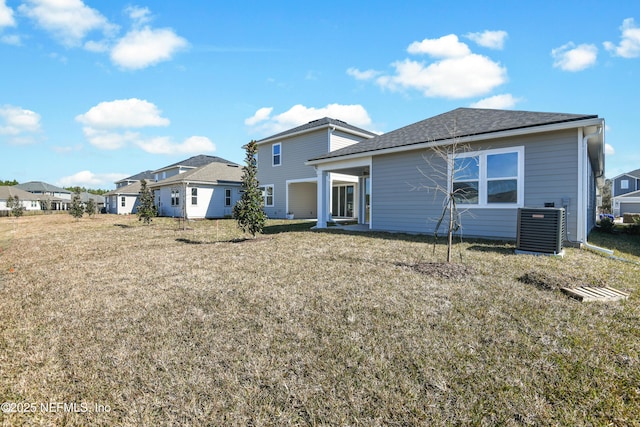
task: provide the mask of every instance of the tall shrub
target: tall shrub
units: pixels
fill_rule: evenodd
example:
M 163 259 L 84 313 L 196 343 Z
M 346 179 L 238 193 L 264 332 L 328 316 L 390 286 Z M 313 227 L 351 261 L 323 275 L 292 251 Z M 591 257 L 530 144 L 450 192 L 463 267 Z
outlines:
M 255 156 L 258 148 L 256 141 L 252 141 L 245 146 L 246 153 L 242 179 L 242 194 L 241 198 L 235 205 L 233 209 L 233 216 L 236 220 L 240 229 L 246 233 L 250 233 L 254 239 L 257 233 L 261 233 L 266 222 L 266 215 L 263 209 L 264 200 L 263 195 L 257 180 L 257 168 Z

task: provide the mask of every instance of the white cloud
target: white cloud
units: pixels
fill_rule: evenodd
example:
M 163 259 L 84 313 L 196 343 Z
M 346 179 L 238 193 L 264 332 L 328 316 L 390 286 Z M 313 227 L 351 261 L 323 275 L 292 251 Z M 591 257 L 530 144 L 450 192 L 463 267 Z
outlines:
M 152 29 L 148 27 L 140 29 L 135 29 L 126 34 L 111 50 L 111 60 L 120 67 L 127 69 L 141 69 L 165 61 L 170 60 L 175 53 L 187 47 L 188 43 L 185 39 L 179 36 L 171 29 Z
M 0 28 L 5 27 L 11 27 L 16 25 L 16 23 L 13 15 L 14 13 L 12 9 L 6 5 L 6 0 L 0 0 Z
M 127 174 L 119 173 L 111 173 L 97 174 L 88 170 L 84 170 L 69 176 L 62 177 L 57 183 L 57 185 L 65 187 L 74 187 L 76 186 L 94 188 L 99 188 L 109 186 L 114 182 L 129 176 Z
M 264 107 L 257 110 L 253 117 L 245 119 L 244 123 L 249 126 L 253 126 L 262 121 L 268 120 L 273 109 L 272 107 Z
M 16 35 L 7 35 L 0 37 L 0 42 L 4 43 L 5 44 L 16 46 L 20 46 L 22 43 L 20 36 Z
M 136 141 L 136 145 L 145 151 L 152 154 L 192 154 L 208 152 L 212 152 L 216 150 L 215 144 L 207 138 L 202 136 L 193 136 L 180 143 L 175 143 L 168 137 L 160 137 Z
M 153 103 L 135 98 L 105 102 L 102 102 L 92 108 L 86 113 L 76 116 L 76 120 L 81 123 L 94 128 L 138 128 L 152 126 L 169 126 L 169 119 L 161 117 L 161 112 Z
M 118 28 L 112 24 L 101 14 L 96 10 L 87 6 L 80 0 L 28 0 L 17 8 L 21 13 L 32 19 L 42 28 L 50 32 L 63 44 L 68 47 L 80 45 L 81 41 L 92 31 L 101 31 L 105 34 L 113 34 Z
M 605 143 L 605 154 L 608 155 L 613 155 L 615 154 L 615 150 L 613 146 L 607 143 Z
M 245 124 L 253 127 L 253 131 L 262 134 L 274 134 L 320 118 L 327 117 L 341 120 L 353 125 L 367 129 L 371 124 L 371 119 L 365 109 L 360 105 L 352 105 L 330 104 L 322 108 L 307 107 L 303 105 L 299 104 L 292 107 L 286 112 L 271 117 L 272 108 L 261 108 L 252 117 L 245 120 Z
M 24 109 L 20 107 L 9 105 L 0 106 L 0 135 L 7 135 L 9 143 L 16 144 L 27 144 L 35 142 L 34 136 L 41 131 L 40 122 L 40 115 L 30 110 Z
M 125 9 L 125 11 L 134 22 L 135 25 L 140 26 L 145 24 L 151 21 L 151 14 L 150 10 L 146 7 L 130 6 Z
M 445 59 L 428 65 L 424 63 L 410 60 L 399 61 L 392 64 L 395 69 L 395 74 L 391 76 L 381 76 L 376 81 L 381 87 L 395 91 L 403 89 L 413 89 L 421 91 L 426 97 L 440 97 L 456 99 L 481 96 L 491 91 L 506 81 L 506 69 L 484 56 L 476 54 L 471 54 L 464 56 Z
M 462 57 L 470 54 L 471 52 L 467 45 L 459 41 L 458 37 L 454 33 L 437 39 L 425 39 L 421 42 L 412 42 L 407 49 L 407 52 L 411 54 L 427 54 L 433 57 L 440 58 L 445 58 Z
M 507 70 L 498 63 L 485 56 L 473 53 L 465 43 L 460 42 L 455 33 L 435 39 L 425 39 L 419 42 L 412 42 L 406 50 L 411 54 L 426 54 L 436 59 L 432 63 L 407 59 L 396 61 L 391 64 L 395 71 L 390 74 L 384 74 L 373 70 L 363 71 L 353 67 L 346 70 L 348 74 L 359 80 L 374 80 L 381 88 L 394 91 L 413 90 L 421 91 L 425 97 L 440 97 L 454 99 L 482 96 L 490 92 L 507 81 Z
M 635 58 L 640 56 L 640 28 L 635 26 L 634 18 L 628 18 L 623 21 L 623 23 L 620 29 L 622 33 L 620 44 L 617 46 L 611 42 L 604 42 L 604 47 L 614 55 L 626 58 Z
M 370 80 L 378 76 L 381 72 L 373 70 L 368 70 L 362 71 L 356 68 L 352 67 L 348 69 L 347 70 L 347 74 L 353 77 L 357 80 Z
M 509 109 L 514 107 L 521 99 L 513 97 L 513 95 L 509 94 L 501 94 L 482 99 L 476 102 L 471 104 L 470 107 L 475 108 L 502 109 Z
M 508 35 L 506 31 L 492 31 L 487 30 L 481 33 L 478 32 L 465 34 L 465 36 L 481 46 L 492 49 L 502 50 L 504 46 L 504 43 Z
M 596 46 L 591 44 L 582 44 L 577 46 L 572 42 L 570 42 L 558 48 L 552 49 L 551 54 L 554 60 L 553 66 L 564 71 L 570 71 L 572 72 L 581 71 L 594 65 L 596 62 L 598 50 Z
M 141 138 L 140 134 L 136 132 L 126 131 L 125 132 L 109 131 L 101 129 L 97 129 L 87 126 L 82 128 L 85 136 L 92 145 L 100 149 L 107 150 L 115 150 L 123 147 L 130 143 L 135 143 Z

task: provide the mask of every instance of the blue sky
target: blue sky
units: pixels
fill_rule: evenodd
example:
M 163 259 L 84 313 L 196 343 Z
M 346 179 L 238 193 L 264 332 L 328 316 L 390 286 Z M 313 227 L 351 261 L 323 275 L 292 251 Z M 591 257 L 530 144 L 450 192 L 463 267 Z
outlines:
M 182 1 L 0 0 L 0 179 L 41 180 L 57 185 L 112 189 L 115 180 L 146 170 L 159 168 L 196 154 L 216 155 L 242 164 L 243 144 L 327 115 L 373 131 L 386 132 L 459 107 L 481 107 L 569 113 L 597 114 L 606 119 L 606 176 L 611 177 L 640 167 L 639 140 L 635 132 L 640 115 L 640 3 L 633 1 L 366 1 L 328 1 L 317 3 L 286 1 Z

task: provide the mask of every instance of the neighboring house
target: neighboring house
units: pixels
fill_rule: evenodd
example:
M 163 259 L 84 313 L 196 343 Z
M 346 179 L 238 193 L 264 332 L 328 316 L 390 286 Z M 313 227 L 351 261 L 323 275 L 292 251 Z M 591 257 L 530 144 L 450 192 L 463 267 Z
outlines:
M 152 171 L 148 170 L 115 182 L 117 188 L 104 194 L 105 212 L 113 214 L 127 214 L 136 213 L 137 200 L 141 185 L 141 180 L 146 180 L 148 184 L 155 181 L 155 175 Z
M 612 194 L 613 214 L 616 216 L 622 216 L 626 213 L 640 213 L 640 169 L 639 169 L 616 176 L 612 181 Z
M 105 200 L 105 207 L 106 213 L 113 214 L 121 214 L 119 215 L 136 213 L 136 208 L 138 204 L 138 198 L 141 186 L 141 181 L 138 181 L 131 184 L 119 187 L 104 194 Z
M 191 219 L 214 218 L 221 218 L 232 215 L 232 208 L 240 198 L 241 181 L 243 172 L 240 166 L 231 162 L 215 161 L 199 167 L 189 169 L 181 173 L 175 174 L 163 180 L 150 184 L 149 187 L 154 191 L 155 201 L 159 216 L 180 217 Z
M 137 174 L 121 180 L 115 182 L 116 186 L 116 189 L 130 185 L 140 181 L 144 179 L 150 182 L 155 180 L 155 174 L 150 170 L 146 170 L 148 171 L 141 172 Z
M 28 211 L 37 210 L 41 210 L 40 202 L 39 200 L 40 196 L 34 194 L 21 189 L 16 186 L 0 186 L 0 211 L 3 211 L 2 216 L 7 216 L 9 209 L 7 206 L 7 200 L 11 197 L 18 197 L 24 209 Z
M 68 190 L 40 181 L 31 181 L 14 186 L 16 187 L 39 196 L 43 196 L 41 198 L 50 201 L 50 210 L 68 210 L 70 204 L 72 193 Z
M 155 181 L 158 182 L 178 174 L 215 162 L 226 164 L 236 164 L 225 159 L 216 156 L 202 155 L 197 155 L 181 161 L 159 169 L 152 172 Z
M 471 237 L 515 239 L 517 235 L 517 212 L 519 207 L 565 207 L 567 212 L 566 241 L 576 243 L 584 243 L 596 220 L 596 187 L 604 184 L 604 119 L 594 115 L 460 108 L 321 156 L 312 157 L 306 164 L 316 168 L 318 180 L 318 228 L 326 227 L 331 205 L 330 174 L 350 175 L 366 190 L 359 195 L 361 205 L 369 208 L 370 216 L 359 215 L 358 221 L 374 230 L 433 233 L 438 219 L 442 215 L 444 196 L 432 191 L 412 191 L 412 188 L 439 185 L 446 189 L 448 185 L 446 163 L 433 156 L 433 146 L 449 146 L 454 142 L 468 145 L 468 151 L 457 155 L 456 165 L 469 165 L 457 178 L 453 188 L 466 189 L 466 198 L 458 201 L 458 209 L 463 212 L 461 234 Z
M 100 213 L 105 207 L 105 196 L 89 193 L 85 191 L 85 192 L 80 193 L 80 199 L 82 203 L 86 206 L 89 200 L 93 200 L 96 208 L 96 212 Z
M 257 178 L 264 194 L 264 210 L 270 218 L 284 218 L 289 212 L 297 218 L 317 218 L 317 175 L 314 167 L 304 164 L 308 159 L 324 155 L 328 153 L 376 136 L 376 134 L 349 124 L 343 121 L 325 117 L 258 141 Z M 332 215 L 336 217 L 351 218 L 358 216 L 358 199 L 359 189 L 357 176 L 332 173 L 330 177 L 333 194 Z

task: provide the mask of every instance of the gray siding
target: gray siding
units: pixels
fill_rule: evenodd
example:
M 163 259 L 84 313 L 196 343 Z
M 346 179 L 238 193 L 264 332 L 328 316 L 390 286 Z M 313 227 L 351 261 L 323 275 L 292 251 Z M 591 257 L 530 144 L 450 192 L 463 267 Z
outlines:
M 445 166 L 443 160 L 432 159 L 430 166 L 424 158 L 426 151 L 413 151 L 373 157 L 371 178 L 372 192 L 372 229 L 432 233 L 442 212 L 443 196 L 433 191 L 427 191 L 424 187 L 433 187 L 434 183 L 423 176 L 418 169 L 427 172 L 431 167 L 442 170 Z M 470 150 L 493 149 L 514 146 L 524 146 L 524 207 L 543 207 L 545 203 L 553 202 L 556 207 L 563 207 L 563 199 L 568 200 L 568 238 L 576 237 L 577 178 L 578 174 L 577 143 L 577 131 L 571 130 L 524 137 L 494 140 L 472 145 Z M 464 236 L 471 236 L 515 239 L 517 231 L 517 209 L 499 208 L 468 209 L 462 216 L 462 232 Z M 445 177 L 441 177 L 438 183 L 446 187 Z M 419 191 L 411 190 L 415 186 L 423 188 Z
M 361 141 L 365 138 L 352 135 L 348 133 L 336 130 L 330 133 L 327 127 L 299 135 L 268 143 L 262 144 L 258 147 L 258 180 L 261 185 L 274 185 L 274 207 L 265 207 L 266 214 L 272 218 L 285 218 L 287 211 L 286 200 L 287 194 L 286 180 L 315 180 L 317 176 L 315 168 L 304 164 L 308 160 L 328 153 L 329 149 L 333 150 L 349 146 Z M 315 183 L 302 184 L 296 183 L 289 188 L 289 209 L 299 218 L 312 218 L 316 216 L 317 202 L 316 188 Z M 281 166 L 272 166 L 272 145 L 281 143 Z
M 334 131 L 331 135 L 329 150 L 334 151 L 354 144 L 364 139 L 364 138 L 352 135 L 342 132 L 338 131 Z
M 597 202 L 596 179 L 590 162 L 586 162 L 588 163 L 588 181 L 587 218 L 587 234 L 594 228 L 596 223 L 597 207 Z
M 622 202 L 620 204 L 620 216 L 622 216 L 626 213 L 640 213 L 640 203 L 636 203 Z
M 612 190 L 613 190 L 612 196 L 614 197 L 629 193 L 640 189 L 640 180 L 637 179 L 629 175 L 624 175 L 615 179 L 614 178 L 613 186 Z M 627 180 L 629 185 L 628 189 L 622 189 L 622 181 Z

